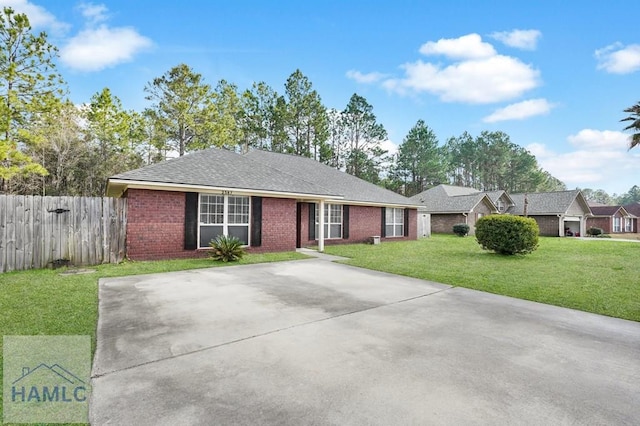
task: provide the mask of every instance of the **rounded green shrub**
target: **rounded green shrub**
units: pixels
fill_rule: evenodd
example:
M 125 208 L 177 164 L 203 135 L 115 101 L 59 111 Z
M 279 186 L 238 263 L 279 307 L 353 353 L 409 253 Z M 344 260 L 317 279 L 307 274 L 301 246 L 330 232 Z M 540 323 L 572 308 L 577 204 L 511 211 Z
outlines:
M 461 237 L 468 235 L 470 229 L 468 224 L 464 223 L 458 223 L 453 226 L 453 232 L 457 235 Z
M 602 235 L 603 233 L 603 229 L 601 228 L 595 227 L 591 227 L 586 231 L 587 235 L 596 237 Z
M 478 242 L 484 250 L 491 250 L 501 254 L 509 255 L 530 253 L 537 249 L 539 238 L 539 228 L 535 219 L 502 214 L 504 215 L 491 215 L 480 218 L 476 223 L 475 235 Z

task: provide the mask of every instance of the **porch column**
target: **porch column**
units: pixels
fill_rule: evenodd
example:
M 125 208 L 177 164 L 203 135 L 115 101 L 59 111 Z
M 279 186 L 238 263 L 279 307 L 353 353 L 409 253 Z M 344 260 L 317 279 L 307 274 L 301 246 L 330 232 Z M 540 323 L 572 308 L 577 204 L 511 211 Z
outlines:
M 319 216 L 318 242 L 318 251 L 323 253 L 324 249 L 324 225 L 325 221 L 324 214 L 324 200 L 320 200 L 319 207 L 318 218 Z

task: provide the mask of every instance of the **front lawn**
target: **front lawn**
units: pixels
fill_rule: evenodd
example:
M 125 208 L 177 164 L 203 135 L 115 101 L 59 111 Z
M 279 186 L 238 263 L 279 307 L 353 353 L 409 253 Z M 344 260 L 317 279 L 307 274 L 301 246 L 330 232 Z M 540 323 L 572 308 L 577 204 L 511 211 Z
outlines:
M 192 259 L 146 262 L 127 262 L 116 265 L 110 264 L 91 267 L 97 271 L 91 274 L 59 275 L 64 270 L 33 270 L 0 274 L 0 330 L 2 335 L 92 335 L 92 351 L 95 351 L 95 344 L 98 308 L 98 278 L 166 272 L 229 265 L 248 264 L 303 259 L 309 257 L 295 252 L 284 253 L 250 254 L 235 263 L 225 263 L 215 262 L 210 259 Z M 2 380 L 2 339 L 0 339 L 0 383 Z M 2 391 L 0 387 L 0 420 L 2 417 Z
M 339 245 L 326 247 L 326 253 L 351 258 L 347 264 L 479 290 L 636 321 L 640 321 L 640 243 L 566 238 L 541 238 L 539 248 L 528 256 L 503 256 L 482 250 L 473 236 L 462 238 L 451 235 L 435 235 L 430 238 L 417 241 L 399 242 L 388 242 L 378 245 Z

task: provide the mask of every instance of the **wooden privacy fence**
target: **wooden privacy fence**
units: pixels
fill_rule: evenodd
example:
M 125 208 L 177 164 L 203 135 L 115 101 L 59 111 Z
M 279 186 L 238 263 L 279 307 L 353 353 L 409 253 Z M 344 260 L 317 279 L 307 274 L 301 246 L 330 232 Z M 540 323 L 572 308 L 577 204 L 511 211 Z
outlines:
M 0 195 L 0 272 L 4 272 L 68 264 L 77 266 L 119 262 L 125 258 L 126 215 L 126 199 L 91 197 L 53 197 Z

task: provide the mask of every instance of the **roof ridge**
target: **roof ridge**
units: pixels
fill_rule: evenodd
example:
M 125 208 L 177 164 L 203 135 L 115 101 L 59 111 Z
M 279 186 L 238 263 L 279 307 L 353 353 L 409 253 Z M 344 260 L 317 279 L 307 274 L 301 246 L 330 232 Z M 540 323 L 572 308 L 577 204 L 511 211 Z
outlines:
M 292 174 L 280 168 L 259 162 L 248 157 L 247 156 L 251 151 L 240 155 L 247 160 L 261 165 L 277 171 L 281 173 L 285 174 L 291 177 L 302 181 L 318 187 L 324 190 L 329 194 L 337 195 L 344 197 L 344 194 L 332 194 L 335 192 L 327 188 L 314 182 L 311 182 L 298 176 Z M 280 155 L 289 155 L 295 157 L 302 158 L 306 158 L 301 156 L 291 154 L 277 153 L 271 151 L 267 151 L 259 149 L 254 150 L 259 151 L 265 153 Z

